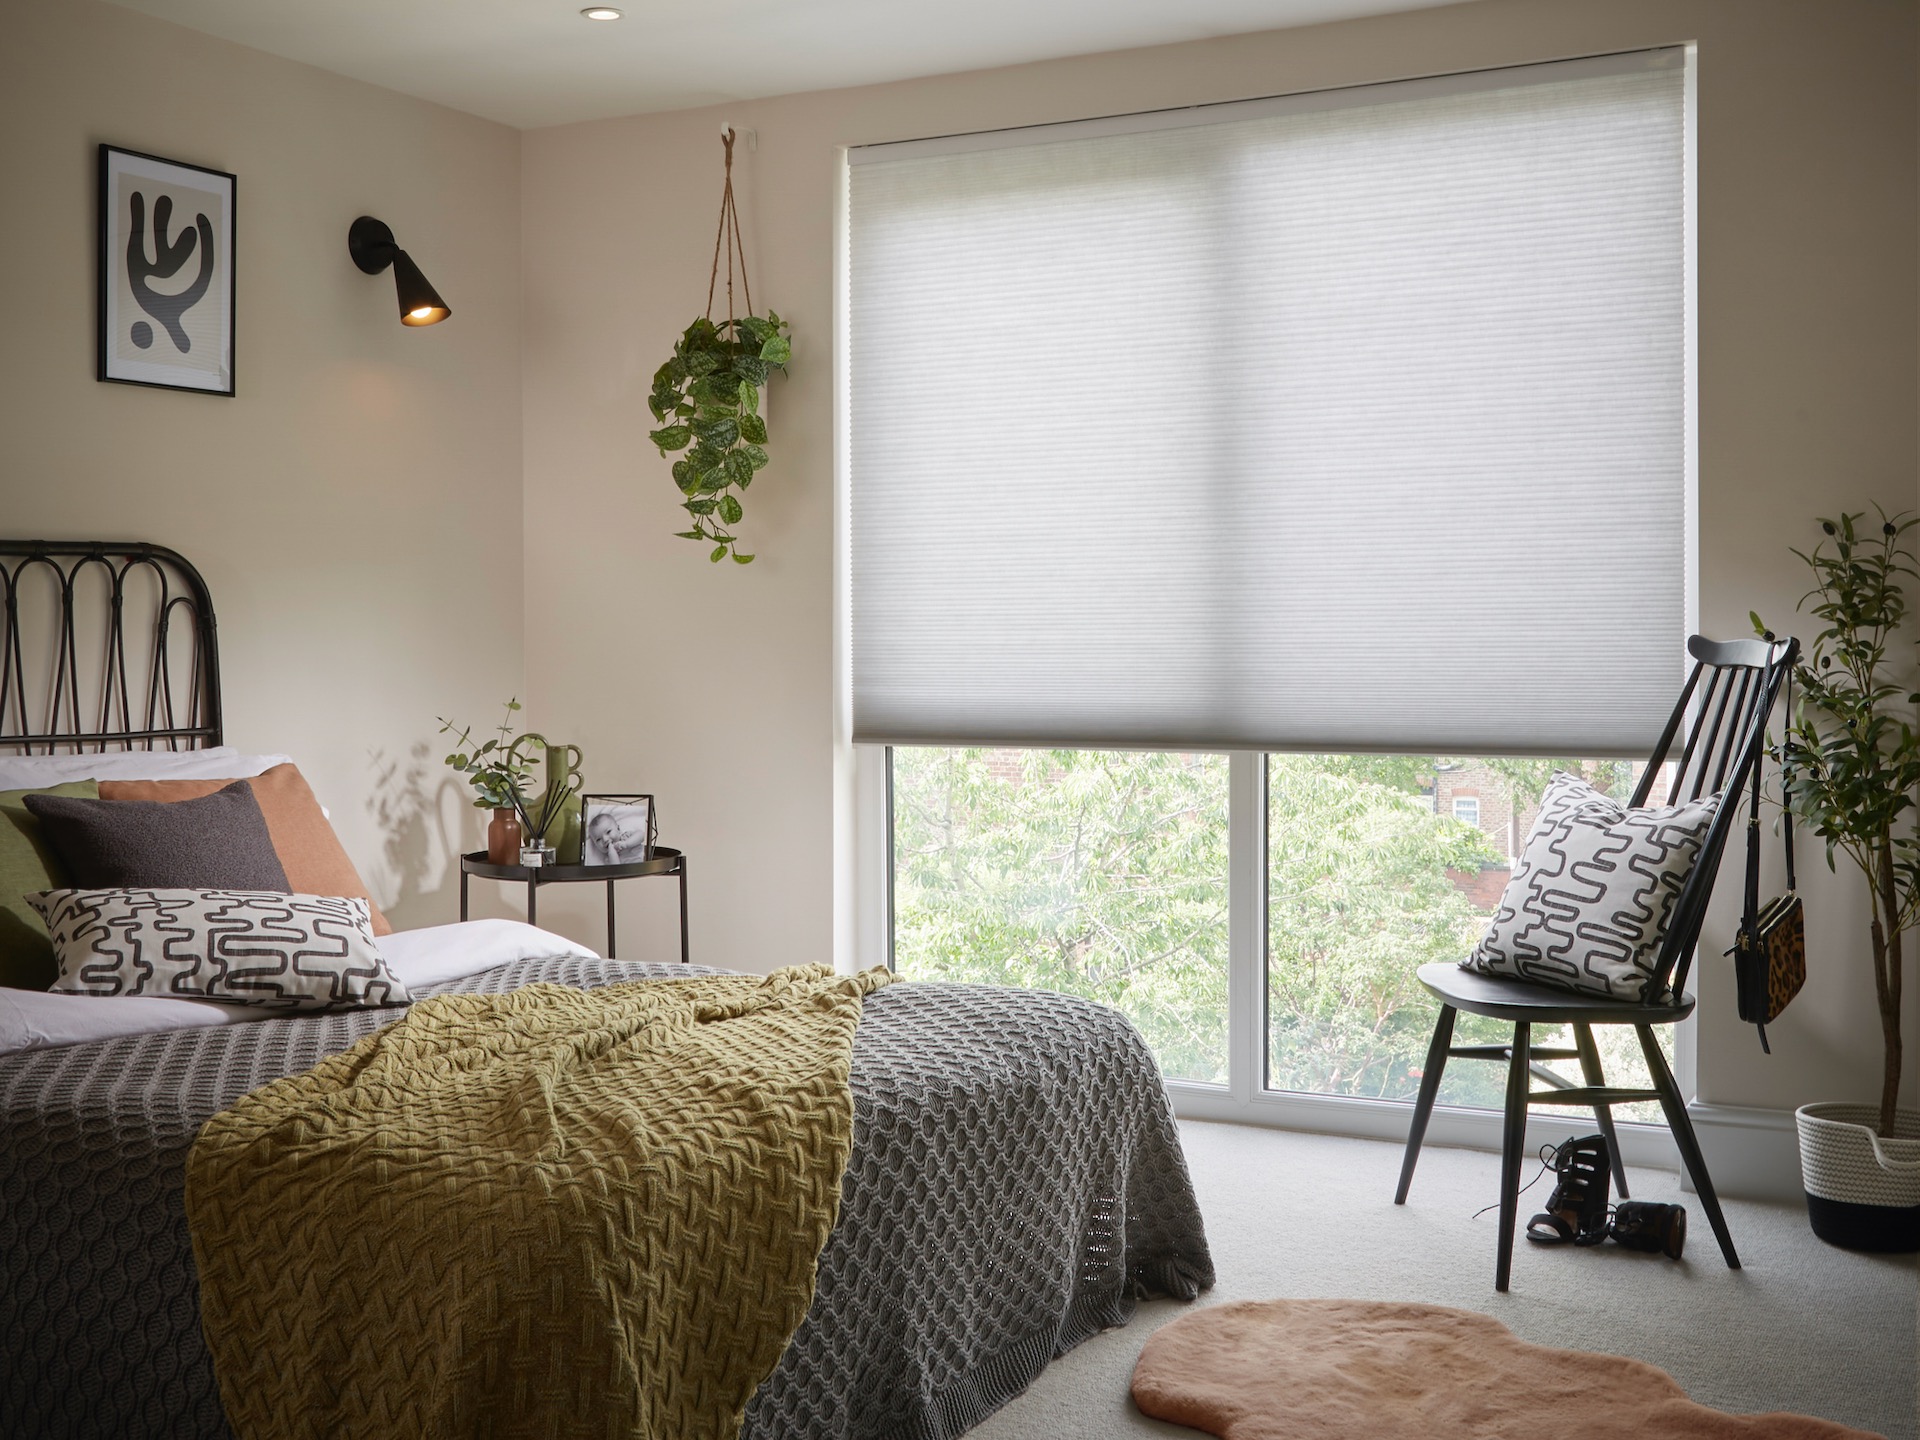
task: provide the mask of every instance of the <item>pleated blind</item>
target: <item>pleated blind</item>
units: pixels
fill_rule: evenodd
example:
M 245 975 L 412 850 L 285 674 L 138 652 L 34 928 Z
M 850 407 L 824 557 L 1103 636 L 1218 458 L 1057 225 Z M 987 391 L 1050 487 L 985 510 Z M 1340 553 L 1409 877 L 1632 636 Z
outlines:
M 1686 491 L 1685 52 L 1670 50 L 1152 115 L 855 149 L 850 158 L 851 655 L 855 738 L 860 741 L 1575 754 L 1646 753 L 1677 691 L 1683 649 Z

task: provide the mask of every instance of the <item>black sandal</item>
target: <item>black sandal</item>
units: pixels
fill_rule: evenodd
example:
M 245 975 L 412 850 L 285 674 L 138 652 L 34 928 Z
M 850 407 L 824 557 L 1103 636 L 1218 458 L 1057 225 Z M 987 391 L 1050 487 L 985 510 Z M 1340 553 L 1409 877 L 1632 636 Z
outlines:
M 1605 1242 L 1609 1233 L 1610 1156 L 1605 1136 L 1597 1134 L 1565 1141 L 1543 1159 L 1560 1177 L 1544 1211 L 1528 1221 L 1527 1239 L 1542 1245 L 1574 1244 L 1587 1247 Z

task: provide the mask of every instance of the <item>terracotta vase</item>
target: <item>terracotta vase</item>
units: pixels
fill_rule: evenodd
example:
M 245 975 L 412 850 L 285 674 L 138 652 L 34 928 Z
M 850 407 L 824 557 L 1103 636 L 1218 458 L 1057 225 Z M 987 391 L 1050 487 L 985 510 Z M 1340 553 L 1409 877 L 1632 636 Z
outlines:
M 514 810 L 510 808 L 494 809 L 487 833 L 487 860 L 495 864 L 517 864 L 522 841 L 522 826 Z

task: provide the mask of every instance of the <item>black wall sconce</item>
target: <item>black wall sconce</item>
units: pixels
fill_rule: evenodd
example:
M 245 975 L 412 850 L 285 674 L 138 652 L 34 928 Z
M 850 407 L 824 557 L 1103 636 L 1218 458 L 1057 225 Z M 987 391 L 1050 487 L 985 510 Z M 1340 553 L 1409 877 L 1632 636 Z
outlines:
M 373 217 L 361 216 L 352 223 L 349 233 L 349 251 L 356 265 L 365 273 L 377 274 L 391 266 L 395 277 L 401 322 L 410 326 L 434 325 L 448 318 L 451 311 L 404 250 L 399 248 L 389 227 Z

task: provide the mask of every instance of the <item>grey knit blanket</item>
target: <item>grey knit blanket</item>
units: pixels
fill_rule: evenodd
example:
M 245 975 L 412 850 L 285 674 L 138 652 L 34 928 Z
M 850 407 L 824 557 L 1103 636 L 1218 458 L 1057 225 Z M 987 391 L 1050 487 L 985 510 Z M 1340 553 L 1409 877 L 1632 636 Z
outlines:
M 853 1052 L 854 1142 L 837 1224 L 821 1257 L 813 1307 L 749 1408 L 744 1434 L 752 1440 L 934 1440 L 962 1433 L 1025 1388 L 1049 1361 L 1099 1330 L 1127 1322 L 1140 1296 L 1192 1298 L 1213 1283 L 1212 1266 L 1173 1120 L 1152 1058 L 1132 1025 L 1108 1007 L 1050 993 L 913 982 L 868 996 Z M 389 1008 L 130 1037 L 0 1057 L 0 1435 L 12 1437 L 228 1437 L 199 1322 L 198 1291 L 182 1195 L 185 1158 L 201 1123 L 251 1089 L 305 1069 L 397 1017 Z M 538 979 L 581 986 L 713 972 L 696 967 L 557 958 L 518 962 L 419 992 L 503 991 Z

